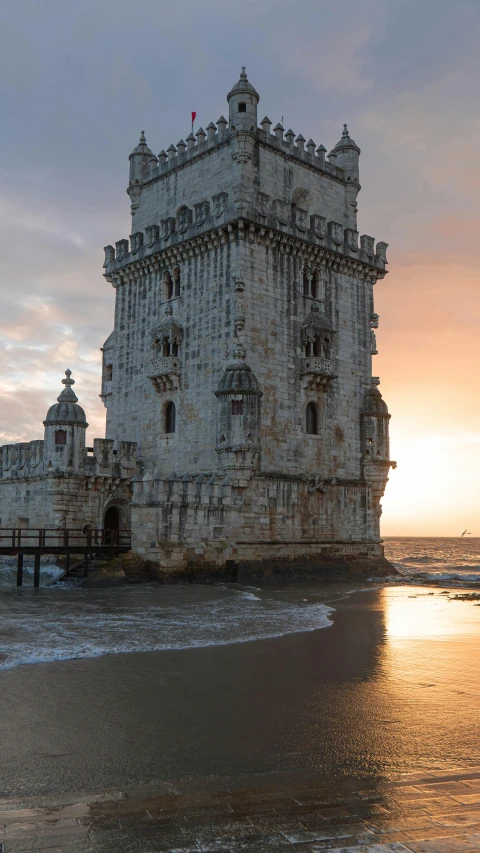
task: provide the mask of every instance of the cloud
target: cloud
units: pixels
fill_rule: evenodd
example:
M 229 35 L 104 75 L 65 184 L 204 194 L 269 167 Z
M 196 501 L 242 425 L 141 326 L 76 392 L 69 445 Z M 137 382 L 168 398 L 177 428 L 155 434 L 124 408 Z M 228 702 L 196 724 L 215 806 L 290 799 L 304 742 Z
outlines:
M 100 347 L 112 329 L 114 290 L 102 279 L 103 246 L 130 233 L 129 202 L 125 194 L 129 155 L 143 126 L 155 152 L 188 133 L 190 109 L 196 109 L 203 127 L 226 110 L 225 97 L 244 63 L 260 94 L 262 115 L 280 119 L 329 148 L 338 140 L 345 119 L 362 152 L 359 230 L 389 242 L 390 275 L 376 286 L 376 305 L 381 317 L 374 371 L 382 376 L 382 390 L 392 412 L 392 444 L 401 464 L 392 475 L 385 502 L 384 529 L 388 532 L 394 512 L 417 530 L 427 524 L 430 468 L 421 461 L 432 439 L 439 466 L 444 452 L 451 468 L 479 483 L 472 464 L 463 437 L 480 433 L 479 368 L 479 288 L 477 263 L 480 124 L 477 113 L 480 9 L 472 0 L 436 0 L 434 16 L 429 0 L 345 0 L 341 5 L 314 0 L 247 0 L 242 5 L 208 0 L 200 6 L 188 0 L 169 5 L 147 0 L 138 8 L 125 0 L 85 0 L 79 3 L 4 0 L 0 36 L 0 106 L 3 118 L 0 166 L 0 201 L 2 308 L 0 315 L 0 430 L 3 442 L 41 437 L 46 411 L 59 394 L 64 368 L 73 369 L 78 396 L 87 413 L 91 435 L 103 435 L 105 411 L 99 399 Z M 411 495 L 399 486 L 404 470 L 422 482 L 423 507 L 411 509 Z M 448 528 L 449 495 L 435 487 L 435 511 L 446 530 L 456 531 L 457 520 Z M 463 513 L 462 492 L 469 492 L 459 476 L 449 488 Z M 408 466 L 417 450 L 423 467 Z

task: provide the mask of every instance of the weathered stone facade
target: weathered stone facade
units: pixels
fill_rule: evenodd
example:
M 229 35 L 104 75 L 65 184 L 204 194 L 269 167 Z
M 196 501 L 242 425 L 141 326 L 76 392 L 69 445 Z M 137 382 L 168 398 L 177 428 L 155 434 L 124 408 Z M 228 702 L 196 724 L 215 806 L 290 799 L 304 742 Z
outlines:
M 42 528 L 103 528 L 105 514 L 111 506 L 116 508 L 120 529 L 130 529 L 131 480 L 136 470 L 136 445 L 122 440 L 114 450 L 114 441 L 107 439 L 95 439 L 92 449 L 85 446 L 86 417 L 72 389 L 71 372 L 67 369 L 64 389 L 48 412 L 44 423 L 45 439 L 0 447 L 0 527 L 29 529 Z
M 258 94 L 243 72 L 228 96 L 229 115 L 155 156 L 142 135 L 130 158 L 131 236 L 105 248 L 105 277 L 116 288 L 115 328 L 103 347 L 102 398 L 108 411 L 103 453 L 118 470 L 124 447 L 136 448 L 136 473 L 131 479 L 132 548 L 169 575 L 224 570 L 229 561 L 254 571 L 277 566 L 295 571 L 350 560 L 382 561 L 379 527 L 380 503 L 389 472 L 388 413 L 372 374 L 372 356 L 376 351 L 373 285 L 385 275 L 387 245 L 357 231 L 360 150 L 344 128 L 342 138 L 326 158 L 326 149 L 276 125 L 272 134 L 270 120 L 257 121 Z M 131 469 L 126 468 L 117 487 L 126 491 Z M 95 511 L 100 519 L 104 509 L 98 501 Z

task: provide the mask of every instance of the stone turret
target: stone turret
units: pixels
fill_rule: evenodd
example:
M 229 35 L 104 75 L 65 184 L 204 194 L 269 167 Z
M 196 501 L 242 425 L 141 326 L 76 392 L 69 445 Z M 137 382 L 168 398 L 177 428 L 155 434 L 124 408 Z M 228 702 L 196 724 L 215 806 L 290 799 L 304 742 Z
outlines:
M 231 130 L 239 130 L 256 131 L 257 125 L 257 108 L 260 97 L 254 87 L 248 80 L 244 66 L 239 79 L 227 96 L 227 100 L 229 104 L 229 124 Z
M 378 388 L 379 381 L 378 377 L 372 377 L 372 387 L 366 392 L 361 417 L 361 430 L 363 470 L 365 479 L 370 485 L 372 492 L 372 521 L 375 532 L 379 536 L 379 524 L 381 512 L 380 502 L 385 490 L 390 467 L 396 468 L 396 463 L 390 461 L 389 435 L 389 425 L 390 415 L 386 404 Z
M 345 123 L 340 141 L 338 142 L 328 156 L 331 162 L 344 170 L 348 180 L 359 182 L 359 163 L 360 149 L 354 141 L 349 135 L 348 129 Z
M 83 469 L 85 450 L 85 432 L 88 426 L 83 408 L 78 405 L 78 399 L 75 394 L 72 387 L 75 381 L 71 377 L 71 372 L 68 368 L 65 372 L 66 378 L 61 381 L 66 386 L 57 398 L 57 403 L 51 406 L 43 423 L 45 428 L 44 439 L 44 461 L 46 470 L 53 469 L 59 471 L 71 471 L 79 474 Z
M 252 473 L 258 465 L 260 450 L 260 401 L 263 394 L 258 381 L 251 369 L 245 362 L 246 352 L 241 344 L 236 344 L 233 349 L 234 361 L 227 366 L 215 394 L 220 402 L 220 408 L 218 424 L 217 451 L 223 467 L 230 471 L 233 476 L 233 482 L 238 486 L 246 486 Z
M 141 183 L 146 177 L 148 172 L 150 162 L 154 157 L 153 153 L 147 145 L 144 131 L 141 131 L 139 142 L 132 152 L 129 156 L 130 168 L 129 183 L 131 184 L 138 180 Z

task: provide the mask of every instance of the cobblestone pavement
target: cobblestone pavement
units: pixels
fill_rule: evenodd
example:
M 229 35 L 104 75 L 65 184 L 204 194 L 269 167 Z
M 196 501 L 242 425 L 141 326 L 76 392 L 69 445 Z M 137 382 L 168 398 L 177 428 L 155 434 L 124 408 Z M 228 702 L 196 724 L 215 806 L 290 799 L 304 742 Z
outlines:
M 218 780 L 206 780 L 166 786 L 161 790 L 140 793 L 115 791 L 0 801 L 0 853 L 64 853 L 88 853 L 129 851 L 183 853 L 255 851 L 262 853 L 286 850 L 339 853 L 459 853 L 463 851 L 480 851 L 480 767 L 456 768 L 447 770 L 404 774 L 394 782 L 365 783 L 357 781 L 327 784 L 317 773 L 275 774 L 267 780 L 249 779 L 223 780 L 223 788 Z

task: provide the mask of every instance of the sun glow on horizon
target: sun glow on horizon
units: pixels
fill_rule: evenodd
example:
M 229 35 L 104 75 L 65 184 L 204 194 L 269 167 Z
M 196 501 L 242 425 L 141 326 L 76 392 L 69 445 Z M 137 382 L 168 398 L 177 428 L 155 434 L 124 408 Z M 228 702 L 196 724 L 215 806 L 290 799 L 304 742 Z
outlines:
M 391 472 L 383 501 L 382 534 L 386 536 L 410 535 L 433 536 L 460 536 L 465 527 L 474 535 L 480 535 L 480 521 L 478 504 L 480 487 L 480 434 L 460 431 L 453 431 L 444 433 L 426 432 L 412 436 L 408 435 L 402 423 L 396 428 L 392 420 L 393 445 L 392 456 L 399 466 Z

